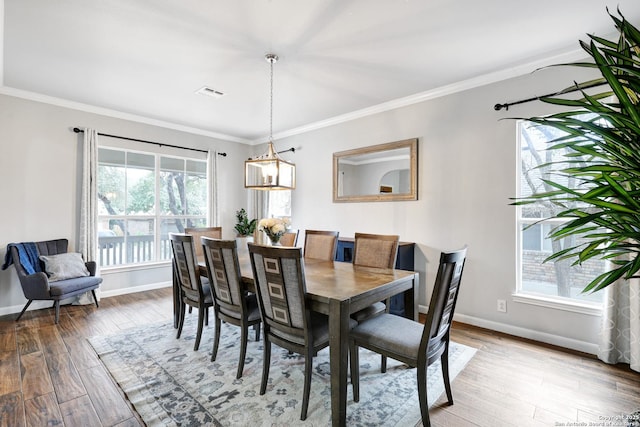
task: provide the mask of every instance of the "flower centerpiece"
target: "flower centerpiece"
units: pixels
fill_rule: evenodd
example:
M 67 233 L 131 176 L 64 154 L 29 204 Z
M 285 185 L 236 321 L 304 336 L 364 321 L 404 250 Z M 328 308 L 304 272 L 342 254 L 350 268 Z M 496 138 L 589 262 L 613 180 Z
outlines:
M 279 244 L 279 240 L 284 234 L 289 225 L 289 220 L 280 218 L 264 218 L 259 221 L 258 227 L 260 231 L 263 231 L 268 237 L 273 245 Z

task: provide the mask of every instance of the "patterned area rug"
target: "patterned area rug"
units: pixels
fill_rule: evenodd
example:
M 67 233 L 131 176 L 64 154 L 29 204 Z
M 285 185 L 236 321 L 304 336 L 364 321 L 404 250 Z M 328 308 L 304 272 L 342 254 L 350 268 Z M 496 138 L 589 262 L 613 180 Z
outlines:
M 259 396 L 262 364 L 262 341 L 254 341 L 255 334 L 251 330 L 243 376 L 240 380 L 235 379 L 239 348 L 239 328 L 223 324 L 220 346 L 216 362 L 210 361 L 213 338 L 213 324 L 205 328 L 199 351 L 193 351 L 196 327 L 195 316 L 191 314 L 185 322 L 182 338 L 176 339 L 171 322 L 131 329 L 115 335 L 94 337 L 89 340 L 106 367 L 126 394 L 146 424 L 150 426 L 195 426 L 202 425 L 225 426 L 292 426 L 297 425 L 322 426 L 330 425 L 330 381 L 328 348 L 321 351 L 315 359 L 307 421 L 300 421 L 304 363 L 301 357 L 273 345 L 269 381 L 266 394 Z M 387 374 L 380 374 L 380 355 L 361 349 L 360 357 L 361 387 L 359 403 L 352 402 L 350 383 L 348 389 L 347 426 L 414 426 L 420 422 L 415 370 L 389 358 Z M 475 353 L 475 349 L 456 343 L 450 343 L 450 372 L 453 380 Z M 439 363 L 428 369 L 428 392 L 430 405 L 437 400 L 444 390 Z

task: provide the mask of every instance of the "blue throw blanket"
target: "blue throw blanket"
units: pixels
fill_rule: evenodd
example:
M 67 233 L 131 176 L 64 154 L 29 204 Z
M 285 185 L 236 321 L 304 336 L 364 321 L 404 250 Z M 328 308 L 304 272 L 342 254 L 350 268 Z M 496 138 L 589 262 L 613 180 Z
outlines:
M 39 260 L 39 253 L 36 244 L 33 242 L 26 242 L 22 243 L 10 243 L 7 247 L 4 263 L 0 269 L 5 270 L 16 261 L 12 257 L 11 247 L 16 247 L 18 251 L 19 261 L 25 270 L 27 274 L 33 274 L 42 271 Z

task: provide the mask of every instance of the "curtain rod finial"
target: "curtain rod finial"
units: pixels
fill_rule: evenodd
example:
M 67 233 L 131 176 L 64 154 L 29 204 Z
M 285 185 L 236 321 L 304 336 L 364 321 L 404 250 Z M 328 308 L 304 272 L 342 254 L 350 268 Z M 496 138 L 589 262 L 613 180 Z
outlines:
M 494 110 L 496 111 L 500 111 L 503 107 L 506 110 L 508 110 L 509 105 L 507 104 L 496 104 L 494 106 Z

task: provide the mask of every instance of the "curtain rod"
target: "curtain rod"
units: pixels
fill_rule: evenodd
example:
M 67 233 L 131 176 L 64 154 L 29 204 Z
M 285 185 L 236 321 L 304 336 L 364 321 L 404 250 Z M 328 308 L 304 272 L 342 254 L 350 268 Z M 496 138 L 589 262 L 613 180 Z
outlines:
M 169 147 L 206 153 L 209 151 L 194 148 L 184 147 L 169 144 L 161 143 L 139 139 L 108 134 L 102 133 L 98 133 L 98 135 L 110 137 L 120 139 L 138 142 L 157 145 L 161 147 Z M 75 133 L 79 133 L 84 132 L 84 130 L 74 126 L 73 130 Z M 224 152 L 220 152 L 216 154 L 226 157 L 228 153 Z
M 516 101 L 510 103 L 496 104 L 494 106 L 494 110 L 498 111 L 503 108 L 507 111 L 510 106 L 526 103 L 544 98 L 555 96 L 568 93 L 574 92 L 607 84 L 606 82 L 594 82 L 587 84 L 578 84 L 574 87 L 557 92 L 545 95 L 533 97 L 527 99 Z

